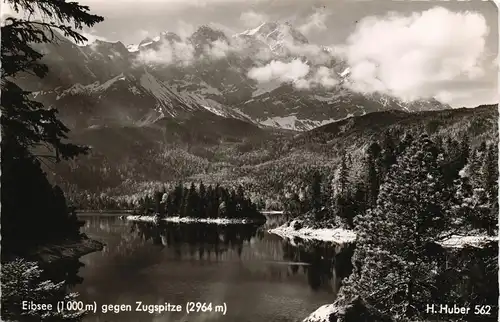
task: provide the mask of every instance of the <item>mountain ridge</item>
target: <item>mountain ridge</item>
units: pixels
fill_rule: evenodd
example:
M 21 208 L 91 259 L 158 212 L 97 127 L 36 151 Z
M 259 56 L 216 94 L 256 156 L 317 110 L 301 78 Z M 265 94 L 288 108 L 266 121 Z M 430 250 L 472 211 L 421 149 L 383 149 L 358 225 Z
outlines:
M 185 40 L 172 32 L 163 32 L 155 38 L 146 38 L 137 45 L 125 45 L 121 42 L 110 42 L 99 40 L 84 46 L 77 46 L 65 38 L 55 45 L 44 45 L 37 48 L 45 54 L 43 60 L 49 67 L 50 72 L 45 80 L 34 80 L 26 76 L 17 81 L 34 91 L 34 97 L 49 106 L 59 109 L 64 120 L 68 119 L 71 126 L 100 126 L 107 121 L 111 124 L 142 124 L 166 115 L 174 116 L 178 114 L 207 110 L 219 116 L 235 118 L 256 124 L 262 127 L 273 127 L 299 131 L 306 131 L 318 126 L 350 117 L 388 109 L 414 111 L 450 108 L 434 100 L 423 100 L 412 102 L 405 102 L 386 95 L 376 94 L 366 95 L 352 91 L 343 84 L 349 76 L 349 67 L 332 55 L 322 71 L 332 74 L 339 84 L 325 88 L 318 86 L 308 89 L 299 89 L 291 82 L 260 83 L 249 77 L 250 71 L 275 61 L 292 61 L 298 59 L 312 68 L 307 77 L 318 71 L 313 62 L 306 59 L 307 52 L 293 52 L 300 46 L 314 46 L 322 52 L 327 53 L 326 47 L 318 47 L 309 43 L 307 38 L 288 24 L 269 22 L 248 31 L 228 37 L 222 31 L 203 25 Z M 267 52 L 270 56 L 263 60 L 252 56 L 254 50 Z M 120 77 L 125 77 L 126 86 L 116 84 Z M 91 103 L 101 108 L 90 108 Z M 83 119 L 77 123 L 76 118 Z

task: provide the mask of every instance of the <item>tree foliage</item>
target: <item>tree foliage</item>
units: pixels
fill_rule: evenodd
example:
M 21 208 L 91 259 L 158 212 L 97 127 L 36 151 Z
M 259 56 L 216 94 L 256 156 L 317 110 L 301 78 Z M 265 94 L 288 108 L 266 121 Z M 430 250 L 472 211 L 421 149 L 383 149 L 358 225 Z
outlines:
M 3 256 L 10 253 L 20 253 L 39 244 L 77 236 L 79 227 L 74 216 L 69 210 L 60 189 L 51 185 L 42 169 L 42 165 L 48 160 L 57 162 L 63 159 L 70 159 L 87 151 L 87 147 L 82 147 L 66 142 L 68 129 L 57 117 L 57 111 L 31 99 L 29 92 L 22 89 L 17 83 L 23 76 L 32 75 L 41 78 L 48 74 L 48 69 L 41 61 L 43 55 L 34 49 L 34 44 L 55 42 L 61 33 L 79 42 L 87 40 L 76 31 L 84 26 L 91 26 L 104 19 L 88 13 L 89 8 L 74 2 L 39 0 L 6 0 L 3 5 L 10 6 L 15 12 L 26 15 L 27 19 L 8 17 L 1 28 L 2 40 L 1 53 L 2 67 L 1 91 L 2 177 L 2 231 L 5 232 L 2 239 Z M 39 20 L 29 20 L 33 16 L 38 16 Z
M 42 272 L 37 263 L 28 261 L 21 259 L 17 259 L 8 263 L 2 265 L 2 273 L 1 277 L 2 287 L 2 321 L 23 321 L 30 322 L 49 321 L 53 322 L 72 321 L 80 321 L 86 312 L 82 311 L 71 311 L 67 312 L 63 311 L 59 312 L 56 308 L 58 301 L 71 301 L 76 299 L 77 294 L 73 293 L 67 294 L 64 282 L 56 283 L 49 280 L 42 279 Z M 22 310 L 22 301 L 40 304 L 52 304 L 53 310 Z
M 264 218 L 257 209 L 256 204 L 251 201 L 244 193 L 243 188 L 240 186 L 235 189 L 228 189 L 217 185 L 214 187 L 210 184 L 207 188 L 202 182 L 197 186 L 192 182 L 189 189 L 181 183 L 177 184 L 173 189 L 164 193 L 163 198 L 164 202 L 159 205 L 161 209 L 157 209 L 154 204 L 153 199 L 149 196 L 142 198 L 139 202 L 139 211 L 142 213 L 154 213 L 152 212 L 164 213 L 168 216 L 174 216 L 196 218 L 247 218 L 263 220 Z
M 449 214 L 447 206 L 450 194 L 444 183 L 440 162 L 442 155 L 437 147 L 425 135 L 417 141 L 412 143 L 399 159 L 397 163 L 391 167 L 381 187 L 375 208 L 371 209 L 364 215 L 357 218 L 356 223 L 357 239 L 356 260 L 358 264 L 355 272 L 346 286 L 346 291 L 359 296 L 371 306 L 386 314 L 393 316 L 399 321 L 416 321 L 424 311 L 425 304 L 429 303 L 436 286 L 437 264 L 429 252 L 430 247 L 447 227 L 449 222 Z

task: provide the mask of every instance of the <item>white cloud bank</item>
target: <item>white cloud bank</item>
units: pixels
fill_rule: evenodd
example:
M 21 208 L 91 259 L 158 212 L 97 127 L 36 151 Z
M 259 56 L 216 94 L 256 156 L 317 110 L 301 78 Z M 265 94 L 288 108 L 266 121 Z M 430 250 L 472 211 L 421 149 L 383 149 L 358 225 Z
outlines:
M 274 60 L 262 67 L 257 67 L 250 70 L 248 74 L 248 77 L 255 80 L 259 82 L 269 82 L 273 81 L 288 82 L 294 82 L 299 80 L 303 78 L 308 74 L 310 69 L 309 65 L 305 63 L 298 59 L 296 59 L 288 63 L 283 62 Z
M 232 52 L 236 52 L 244 49 L 238 45 L 238 44 L 219 39 L 203 47 L 202 55 L 198 56 L 196 54 L 196 47 L 187 39 L 182 39 L 180 42 L 176 41 L 171 42 L 164 41 L 154 49 L 142 49 L 138 55 L 136 63 L 172 65 L 179 65 L 186 66 L 192 64 L 197 60 L 206 58 L 214 60 L 222 59 Z
M 312 69 L 306 62 L 296 59 L 286 63 L 274 60 L 264 66 L 251 69 L 248 73 L 248 77 L 260 83 L 268 83 L 273 82 L 290 83 L 299 89 L 310 89 L 311 87 L 320 86 L 327 88 L 331 88 L 337 85 L 338 81 L 334 76 L 334 72 L 330 69 L 324 66 L 315 69 Z
M 188 65 L 192 63 L 195 57 L 195 49 L 193 45 L 187 42 L 182 41 L 180 42 L 175 42 L 171 43 L 167 42 L 162 43 L 160 47 L 156 50 L 151 49 L 149 50 L 141 50 L 137 58 L 138 62 L 142 63 L 151 64 L 161 64 L 168 65 L 173 64 Z
M 366 17 L 358 23 L 356 28 L 344 43 L 330 46 L 336 50 L 326 51 L 322 46 L 295 43 L 286 30 L 282 30 L 284 37 L 280 37 L 280 46 L 285 49 L 283 56 L 266 46 L 252 56 L 264 64 L 250 70 L 246 76 L 260 83 L 274 82 L 291 83 L 297 88 L 304 89 L 315 87 L 331 88 L 338 84 L 336 73 L 327 65 L 333 57 L 342 58 L 350 68 L 346 85 L 356 92 L 388 94 L 406 101 L 433 98 L 453 106 L 473 106 L 480 96 L 487 100 L 494 100 L 498 98 L 498 90 L 491 80 L 485 80 L 485 68 L 492 68 L 486 65 L 486 37 L 489 32 L 485 19 L 481 14 L 473 12 L 452 12 L 439 6 L 426 11 L 404 16 L 400 14 L 392 13 L 382 17 Z M 172 45 L 166 44 L 160 51 L 140 53 L 142 61 L 168 64 L 178 62 L 186 64 L 194 60 L 194 47 L 184 39 L 193 31 L 192 26 L 184 25 L 183 42 Z M 231 52 L 244 53 L 248 45 L 238 38 L 230 38 L 229 42 L 217 41 L 204 48 L 204 57 L 219 59 L 226 57 Z M 304 32 L 323 29 L 327 13 L 318 10 L 299 28 Z M 252 11 L 242 14 L 240 18 L 254 27 L 266 17 Z M 290 53 L 303 59 L 288 60 Z
M 391 14 L 382 18 L 368 17 L 360 21 L 354 33 L 349 36 L 343 49 L 343 53 L 351 69 L 349 86 L 356 91 L 368 93 L 375 92 L 386 93 L 405 100 L 434 97 L 444 101 L 453 101 L 453 92 L 447 89 L 453 86 L 453 81 L 474 81 L 480 79 L 484 74 L 485 39 L 489 31 L 484 17 L 478 13 L 470 12 L 453 12 L 441 7 L 436 7 L 429 10 L 409 16 Z

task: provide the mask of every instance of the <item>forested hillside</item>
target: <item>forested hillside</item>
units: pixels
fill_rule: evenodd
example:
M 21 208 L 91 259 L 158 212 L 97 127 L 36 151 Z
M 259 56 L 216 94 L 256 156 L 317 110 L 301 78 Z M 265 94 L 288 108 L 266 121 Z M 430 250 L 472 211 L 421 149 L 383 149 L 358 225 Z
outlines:
M 430 138 L 449 155 L 449 162 L 454 163 L 450 181 L 457 179 L 457 171 L 466 163 L 453 160 L 466 143 L 469 153 L 481 153 L 482 146 L 495 143 L 497 139 L 497 124 L 498 112 L 496 106 L 482 106 L 474 109 L 459 109 L 431 112 L 409 113 L 394 111 L 380 112 L 332 123 L 305 133 L 299 133 L 261 129 L 240 120 L 242 126 L 222 126 L 231 120 L 220 118 L 202 122 L 198 119 L 188 119 L 183 122 L 167 119 L 157 122 L 154 127 L 107 128 L 95 129 L 79 133 L 75 138 L 79 143 L 88 143 L 92 148 L 90 155 L 73 162 L 58 165 L 52 172 L 54 178 L 69 194 L 77 206 L 81 198 L 91 199 L 96 207 L 109 209 L 124 207 L 166 183 L 203 181 L 207 184 L 219 184 L 235 187 L 241 184 L 251 198 L 268 209 L 281 209 L 297 196 L 303 198 L 310 193 L 314 173 L 318 171 L 323 191 L 338 189 L 339 171 L 346 171 L 346 187 L 354 195 L 368 173 L 367 159 L 371 153 L 376 162 L 377 180 L 381 180 L 390 165 L 401 151 L 410 137 L 416 138 L 423 133 L 428 133 Z

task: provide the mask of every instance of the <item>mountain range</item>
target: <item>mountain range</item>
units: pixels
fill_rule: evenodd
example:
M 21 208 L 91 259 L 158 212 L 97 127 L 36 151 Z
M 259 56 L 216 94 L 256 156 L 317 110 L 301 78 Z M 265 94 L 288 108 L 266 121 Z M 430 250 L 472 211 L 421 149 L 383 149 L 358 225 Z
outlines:
M 63 121 L 73 130 L 119 126 L 148 126 L 165 117 L 185 119 L 202 112 L 208 112 L 220 117 L 242 120 L 262 128 L 267 127 L 300 131 L 305 131 L 332 122 L 377 111 L 392 110 L 412 111 L 438 110 L 451 108 L 434 100 L 407 102 L 382 94 L 367 95 L 351 91 L 345 84 L 349 76 L 349 66 L 334 56 L 331 48 L 310 44 L 306 37 L 289 24 L 269 22 L 238 34 L 227 36 L 224 32 L 204 25 L 184 39 L 172 32 L 164 32 L 154 38 L 146 38 L 138 44 L 127 46 L 120 42 L 109 42 L 98 40 L 82 47 L 59 35 L 56 43 L 32 45 L 44 55 L 43 62 L 49 66 L 49 75 L 41 80 L 28 75 L 20 76 L 16 81 L 27 90 L 32 91 L 34 98 L 49 107 L 57 108 Z M 326 79 L 326 86 L 298 86 L 291 80 L 278 79 L 261 82 L 249 76 L 253 70 L 274 64 L 284 64 L 288 63 L 311 66 L 306 76 L 320 83 Z

